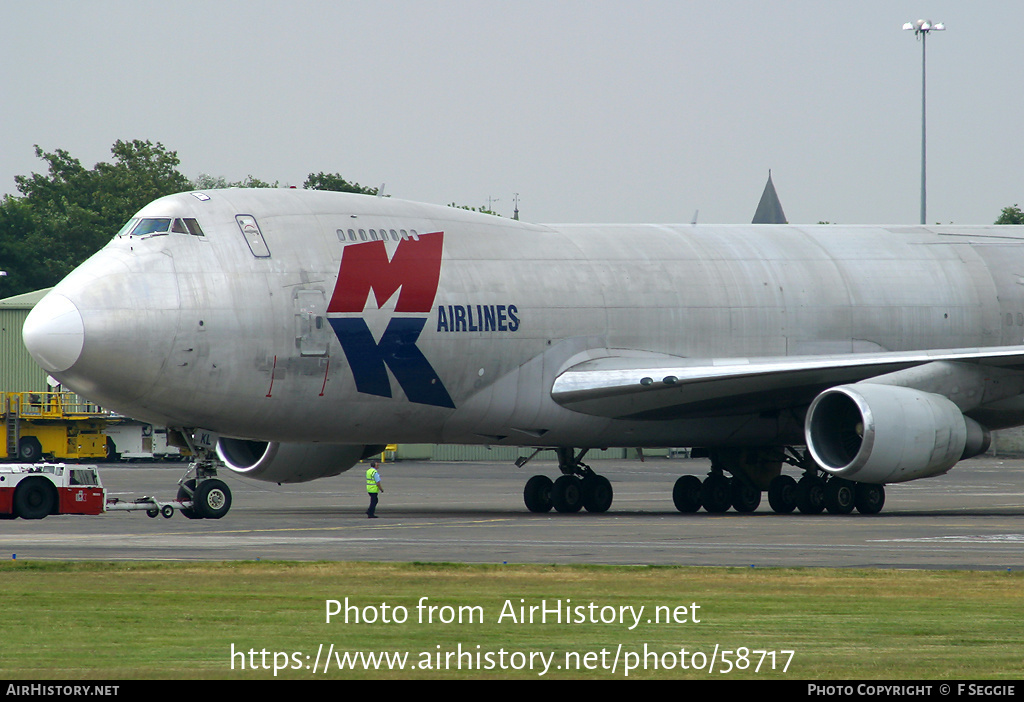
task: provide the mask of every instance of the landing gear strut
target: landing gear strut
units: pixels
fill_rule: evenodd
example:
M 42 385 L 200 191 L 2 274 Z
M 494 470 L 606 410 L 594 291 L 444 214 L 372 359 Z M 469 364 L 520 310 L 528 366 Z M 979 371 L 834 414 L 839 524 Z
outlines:
M 524 502 L 531 512 L 541 513 L 550 511 L 553 507 L 556 511 L 564 513 L 578 512 L 584 508 L 589 512 L 598 513 L 608 511 L 613 499 L 613 488 L 607 478 L 596 473 L 581 460 L 589 449 L 584 449 L 576 456 L 571 447 L 561 447 L 556 449 L 562 474 L 553 482 L 544 475 L 533 476 L 527 483 L 524 490 Z M 525 460 L 517 465 L 526 464 Z

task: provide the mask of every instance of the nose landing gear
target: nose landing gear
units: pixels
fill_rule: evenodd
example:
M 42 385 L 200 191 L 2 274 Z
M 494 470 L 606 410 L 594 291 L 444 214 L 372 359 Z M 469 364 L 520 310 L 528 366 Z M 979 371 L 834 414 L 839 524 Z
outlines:
M 181 508 L 182 515 L 190 519 L 221 519 L 229 512 L 232 502 L 231 491 L 227 484 L 217 478 L 217 469 L 224 466 L 213 448 L 197 443 L 192 432 L 185 430 L 175 432 L 180 436 L 195 458 L 185 475 L 179 480 L 178 501 L 184 503 L 191 503 L 190 507 Z

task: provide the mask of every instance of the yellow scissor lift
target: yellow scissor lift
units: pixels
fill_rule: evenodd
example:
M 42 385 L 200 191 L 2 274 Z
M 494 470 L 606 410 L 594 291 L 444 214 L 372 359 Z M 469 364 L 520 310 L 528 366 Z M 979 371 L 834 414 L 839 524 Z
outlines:
M 112 416 L 95 405 L 84 402 L 75 393 L 65 392 L 3 392 L 3 417 L 6 428 L 6 459 L 27 462 L 36 462 L 47 456 L 56 459 L 68 460 L 105 458 L 107 454 L 107 438 L 104 431 Z

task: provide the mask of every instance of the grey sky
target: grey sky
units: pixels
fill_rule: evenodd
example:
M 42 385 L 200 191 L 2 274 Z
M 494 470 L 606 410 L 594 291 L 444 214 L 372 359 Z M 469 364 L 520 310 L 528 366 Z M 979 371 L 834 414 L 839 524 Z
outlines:
M 45 170 L 32 148 L 66 149 L 88 167 L 108 158 L 115 139 L 150 139 L 178 152 L 185 175 L 257 176 L 300 186 L 309 172 L 332 171 L 400 198 L 481 206 L 491 196 L 499 213 L 510 214 L 513 192 L 520 193 L 523 218 L 531 221 L 688 222 L 699 208 L 701 222 L 750 222 L 769 169 L 790 222 L 916 223 L 919 215 L 921 45 L 901 25 L 922 17 L 944 22 L 949 29 L 928 39 L 929 222 L 992 223 L 1004 206 L 1024 201 L 1024 41 L 1024 3 L 875 0 L 842 3 L 819 0 L 710 2 L 497 1 L 208 0 L 33 2 L 4 1 L 0 35 L 0 192 L 15 192 L 13 176 Z

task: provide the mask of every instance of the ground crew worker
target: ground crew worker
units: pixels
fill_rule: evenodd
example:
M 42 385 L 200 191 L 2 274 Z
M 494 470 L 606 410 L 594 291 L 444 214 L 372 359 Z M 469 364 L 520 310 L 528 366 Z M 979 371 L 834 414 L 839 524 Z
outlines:
M 373 460 L 366 472 L 366 483 L 367 491 L 370 501 L 367 513 L 368 518 L 376 518 L 375 511 L 378 501 L 378 494 L 383 492 L 380 475 L 377 469 L 377 462 Z

